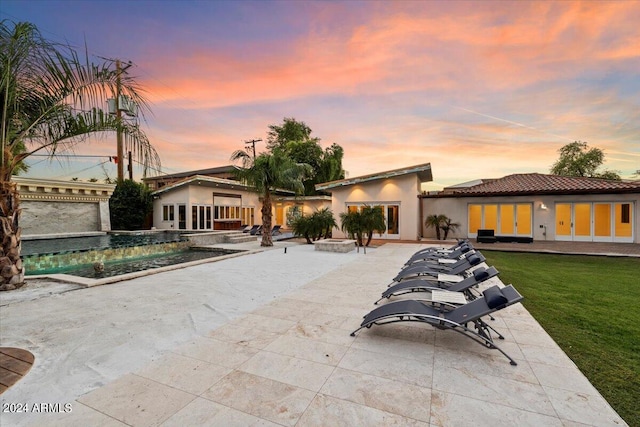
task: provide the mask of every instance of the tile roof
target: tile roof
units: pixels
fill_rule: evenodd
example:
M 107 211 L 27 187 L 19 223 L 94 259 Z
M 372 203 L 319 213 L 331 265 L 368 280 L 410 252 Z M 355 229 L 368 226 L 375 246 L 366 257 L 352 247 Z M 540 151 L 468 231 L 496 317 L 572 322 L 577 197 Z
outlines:
M 572 177 L 534 173 L 515 174 L 492 180 L 486 180 L 479 184 L 467 187 L 446 189 L 434 195 L 428 195 L 424 197 L 461 197 L 484 196 L 512 195 L 547 194 L 592 194 L 615 193 L 640 193 L 640 181 L 620 181 L 582 177 Z

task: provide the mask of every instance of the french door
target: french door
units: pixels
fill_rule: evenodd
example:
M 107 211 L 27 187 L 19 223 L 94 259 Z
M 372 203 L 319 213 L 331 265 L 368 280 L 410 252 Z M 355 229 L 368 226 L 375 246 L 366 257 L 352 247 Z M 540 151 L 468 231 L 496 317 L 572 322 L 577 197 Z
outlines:
M 569 241 L 633 242 L 633 204 L 628 202 L 595 202 L 591 203 L 556 203 L 555 216 L 556 240 Z

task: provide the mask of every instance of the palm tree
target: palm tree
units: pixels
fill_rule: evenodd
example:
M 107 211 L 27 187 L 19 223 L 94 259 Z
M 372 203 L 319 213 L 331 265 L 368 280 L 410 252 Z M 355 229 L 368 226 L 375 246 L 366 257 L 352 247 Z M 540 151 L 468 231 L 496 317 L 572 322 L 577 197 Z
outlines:
M 4 20 L 0 22 L 0 236 L 2 251 L 0 258 L 0 290 L 13 289 L 24 285 L 24 273 L 20 258 L 19 195 L 11 176 L 27 169 L 24 160 L 35 153 L 44 152 L 54 157 L 58 152 L 86 140 L 90 133 L 119 130 L 125 135 L 127 144 L 147 166 L 160 165 L 159 158 L 146 136 L 138 127 L 103 112 L 101 108 L 117 91 L 136 103 L 142 111 L 149 109 L 134 80 L 124 72 L 113 70 L 114 61 L 105 61 L 97 65 L 81 59 L 71 46 L 51 43 L 44 38 L 33 24 L 23 22 L 14 24 Z
M 325 207 L 316 211 L 313 215 L 316 216 L 316 220 L 318 223 L 319 232 L 318 234 L 318 238 L 327 238 L 331 237 L 332 229 L 337 226 L 333 213 L 330 209 Z
M 437 240 L 441 240 L 441 228 L 447 216 L 440 214 L 433 214 L 426 217 L 425 224 L 427 228 L 431 227 L 435 228 Z
M 341 226 L 341 230 L 346 233 L 351 239 L 355 239 L 358 246 L 363 246 L 363 236 L 364 232 L 363 227 L 363 221 L 361 212 L 356 210 L 340 213 Z
M 357 241 L 358 246 L 369 246 L 375 232 L 382 234 L 386 231 L 384 214 L 380 206 L 371 206 L 365 205 L 362 209 L 348 212 L 344 212 L 340 214 L 342 231 L 346 233 Z M 366 236 L 366 244 L 364 239 Z
M 362 209 L 363 228 L 367 238 L 366 246 L 369 246 L 375 232 L 381 235 L 386 231 L 385 219 L 383 210 L 381 206 L 371 206 L 365 205 Z
M 261 210 L 263 230 L 261 246 L 266 247 L 274 246 L 271 234 L 272 222 L 272 192 L 277 188 L 289 189 L 293 190 L 298 194 L 302 194 L 304 190 L 303 179 L 310 170 L 306 164 L 296 163 L 281 150 L 276 148 L 269 153 L 261 153 L 255 159 L 244 151 L 238 150 L 232 154 L 231 161 L 242 161 L 242 167 L 236 170 L 236 176 L 247 185 L 255 189 L 260 195 L 262 199 L 262 206 Z
M 447 240 L 448 234 L 451 232 L 453 232 L 460 227 L 460 223 L 454 223 L 451 218 L 445 217 L 444 221 L 440 227 L 444 234 L 442 239 Z

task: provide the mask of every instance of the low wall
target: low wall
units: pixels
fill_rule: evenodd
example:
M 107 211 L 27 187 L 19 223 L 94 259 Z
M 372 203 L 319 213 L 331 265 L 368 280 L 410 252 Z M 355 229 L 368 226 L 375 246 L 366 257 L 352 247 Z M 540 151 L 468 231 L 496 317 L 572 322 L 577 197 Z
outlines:
M 352 251 L 357 247 L 355 245 L 356 241 L 354 240 L 330 239 L 326 239 L 322 240 L 314 241 L 315 251 L 323 251 L 341 253 L 346 253 Z
M 186 234 L 182 236 L 187 238 L 192 245 L 197 246 L 203 246 L 217 244 L 226 243 L 226 237 L 229 233 L 229 231 L 217 231 L 212 232 L 198 233 L 190 234 Z

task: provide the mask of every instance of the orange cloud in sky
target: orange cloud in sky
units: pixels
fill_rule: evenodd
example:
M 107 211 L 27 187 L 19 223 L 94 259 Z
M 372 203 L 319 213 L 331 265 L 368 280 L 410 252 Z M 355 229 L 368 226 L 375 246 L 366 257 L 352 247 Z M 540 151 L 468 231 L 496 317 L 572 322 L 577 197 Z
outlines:
M 640 118 L 637 82 L 628 93 L 623 78 L 632 83 L 640 66 L 640 8 L 637 2 L 408 2 L 396 1 L 368 3 L 343 2 L 291 3 L 284 17 L 259 16 L 267 28 L 272 22 L 304 29 L 278 36 L 237 40 L 210 40 L 199 36 L 195 28 L 171 28 L 171 34 L 181 33 L 180 41 L 158 44 L 146 40 L 147 56 L 136 59 L 142 85 L 147 91 L 156 116 L 149 118 L 149 136 L 170 171 L 206 168 L 228 163 L 229 157 L 247 139 L 266 138 L 267 126 L 290 116 L 306 122 L 325 145 L 336 142 L 345 148 L 345 168 L 354 176 L 431 161 L 437 182 L 447 184 L 517 172 L 546 172 L 557 157 L 557 148 L 576 139 L 615 153 L 636 152 Z M 617 155 L 609 160 L 615 166 L 625 156 Z M 626 170 L 640 169 L 627 161 Z

